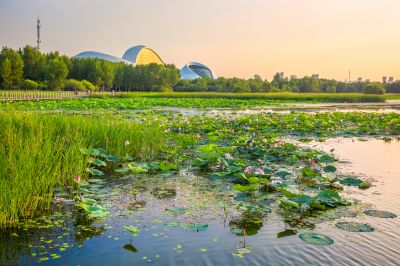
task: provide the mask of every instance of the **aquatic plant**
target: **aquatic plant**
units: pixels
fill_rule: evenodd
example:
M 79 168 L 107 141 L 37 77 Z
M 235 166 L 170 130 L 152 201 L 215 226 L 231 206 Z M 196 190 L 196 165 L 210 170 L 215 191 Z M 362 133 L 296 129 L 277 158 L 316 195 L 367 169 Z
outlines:
M 17 224 L 21 217 L 31 217 L 36 211 L 49 208 L 55 187 L 74 186 L 75 182 L 72 177 L 80 176 L 85 177 L 85 167 L 90 175 L 99 175 L 101 171 L 90 167 L 87 159 L 91 156 L 83 153 L 82 149 L 93 147 L 102 147 L 113 154 L 121 156 L 129 154 L 139 159 L 147 159 L 154 158 L 160 151 L 163 144 L 164 133 L 159 127 L 131 122 L 89 117 L 58 115 L 51 115 L 28 113 L 8 113 L 0 112 L 0 177 L 0 188 L 2 192 L 0 196 L 0 226 Z M 135 144 L 124 146 L 124 139 L 131 139 Z

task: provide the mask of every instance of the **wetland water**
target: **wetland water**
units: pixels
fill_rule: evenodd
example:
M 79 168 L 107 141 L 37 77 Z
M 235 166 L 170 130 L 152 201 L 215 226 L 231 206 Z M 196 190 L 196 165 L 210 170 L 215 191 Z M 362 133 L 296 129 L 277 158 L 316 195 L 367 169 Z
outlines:
M 92 190 L 101 192 L 96 196 L 112 214 L 101 221 L 88 222 L 68 201 L 60 201 L 54 205 L 54 211 L 40 220 L 41 228 L 29 229 L 29 223 L 25 226 L 26 230 L 2 231 L 0 235 L 0 264 L 13 265 L 209 265 L 398 265 L 400 256 L 400 218 L 385 219 L 368 216 L 362 212 L 368 208 L 400 214 L 400 142 L 395 140 L 388 142 L 376 139 L 360 140 L 356 138 L 331 138 L 324 142 L 314 142 L 302 144 L 327 151 L 334 149 L 333 154 L 340 160 L 335 163 L 337 175 L 352 176 L 373 180 L 372 187 L 366 190 L 345 187 L 342 195 L 357 202 L 342 211 L 343 215 L 338 215 L 341 209 L 333 209 L 321 218 L 316 217 L 299 225 L 287 224 L 274 205 L 274 201 L 265 201 L 266 206 L 270 203 L 271 212 L 266 213 L 261 220 L 249 228 L 245 239 L 231 230 L 239 221 L 241 212 L 233 207 L 233 192 L 225 182 L 196 176 L 185 170 L 173 177 L 163 178 L 126 176 L 122 179 L 93 179 L 89 186 Z M 335 241 L 331 246 L 316 246 L 305 243 L 295 234 L 278 238 L 278 233 L 292 228 L 299 233 L 311 230 L 327 235 Z M 374 232 L 347 232 L 334 227 L 338 221 L 355 221 L 368 224 L 375 228 Z M 135 237 L 123 230 L 123 226 L 136 226 L 140 231 Z

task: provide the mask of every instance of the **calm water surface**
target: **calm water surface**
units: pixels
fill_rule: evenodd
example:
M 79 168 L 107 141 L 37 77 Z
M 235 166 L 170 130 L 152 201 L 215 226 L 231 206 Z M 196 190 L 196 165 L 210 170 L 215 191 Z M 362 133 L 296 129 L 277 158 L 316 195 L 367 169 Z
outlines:
M 322 143 L 314 142 L 306 144 L 328 151 L 335 149 L 334 154 L 340 159 L 336 165 L 340 174 L 373 180 L 373 187 L 367 190 L 346 188 L 342 195 L 350 199 L 356 199 L 361 202 L 351 208 L 359 214 L 354 218 L 342 218 L 338 220 L 365 222 L 374 227 L 375 231 L 371 233 L 352 233 L 340 230 L 334 227 L 337 220 L 318 223 L 314 231 L 328 235 L 336 242 L 330 246 L 315 246 L 304 243 L 295 235 L 277 239 L 277 233 L 283 231 L 287 228 L 280 215 L 272 211 L 263 221 L 262 227 L 253 235 L 246 237 L 246 245 L 250 246 L 251 254 L 247 254 L 242 258 L 233 255 L 237 249 L 243 247 L 243 237 L 234 235 L 229 228 L 230 221 L 239 215 L 238 211 L 229 207 L 231 193 L 223 183 L 183 174 L 172 179 L 143 180 L 133 187 L 141 192 L 136 196 L 131 193 L 133 184 L 131 180 L 113 181 L 106 185 L 109 193 L 101 198 L 102 204 L 110 210 L 112 216 L 104 221 L 85 225 L 81 217 L 66 205 L 58 208 L 62 227 L 29 231 L 16 231 L 17 236 L 12 236 L 10 231 L 0 232 L 0 264 L 11 265 L 138 265 L 400 265 L 400 218 L 388 219 L 370 217 L 361 213 L 367 208 L 388 211 L 400 215 L 400 142 L 394 141 L 387 143 L 381 140 L 360 141 L 356 139 L 341 139 L 335 138 Z M 208 229 L 204 231 L 187 231 L 183 228 L 167 226 L 167 222 L 177 222 L 181 224 L 200 223 L 208 224 Z M 161 185 L 173 188 L 176 194 L 158 198 L 154 196 L 155 189 Z M 125 225 L 137 226 L 141 231 L 138 236 L 133 238 L 121 228 Z M 191 210 L 184 214 L 176 214 L 166 213 L 164 209 L 181 207 Z M 129 212 L 128 204 L 133 201 L 141 202 L 143 209 Z M 40 257 L 49 257 L 48 261 L 38 263 Z M 53 259 L 50 254 L 60 254 L 60 258 Z M 223 206 L 220 202 L 225 202 L 228 206 Z

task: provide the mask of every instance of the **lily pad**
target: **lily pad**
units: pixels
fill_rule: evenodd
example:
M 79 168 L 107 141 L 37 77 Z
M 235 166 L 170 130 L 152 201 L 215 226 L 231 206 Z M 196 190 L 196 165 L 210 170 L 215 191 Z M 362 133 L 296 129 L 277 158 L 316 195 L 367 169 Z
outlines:
M 164 226 L 171 227 L 178 227 L 180 224 L 177 222 L 166 222 L 165 221 Z
M 345 231 L 352 232 L 373 232 L 374 230 L 374 228 L 368 224 L 355 222 L 337 222 L 335 226 L 340 229 Z
M 280 204 L 281 206 L 290 207 L 298 208 L 300 207 L 298 203 L 294 201 L 288 200 L 286 200 L 282 199 Z
M 337 168 L 336 167 L 332 165 L 329 165 L 324 168 L 324 172 L 331 173 L 332 173 L 337 171 Z
M 330 163 L 334 162 L 334 158 L 330 157 L 332 156 L 326 155 L 324 155 L 320 157 L 319 160 L 320 162 L 325 163 Z
M 124 249 L 129 251 L 133 253 L 137 253 L 138 251 L 138 249 L 134 246 L 131 244 L 125 244 L 123 247 Z
M 290 236 L 297 235 L 297 231 L 296 230 L 288 229 L 287 230 L 277 233 L 277 238 L 280 238 Z
M 334 242 L 335 241 L 328 236 L 321 234 L 320 234 L 313 232 L 307 232 L 299 234 L 299 238 L 306 243 L 309 244 L 320 246 L 325 246 L 332 245 Z
M 396 214 L 389 212 L 385 211 L 373 210 L 366 210 L 365 209 L 364 214 L 374 217 L 383 218 L 396 218 L 397 216 Z
M 107 164 L 103 161 L 99 159 L 95 158 L 97 159 L 90 160 L 88 161 L 92 164 L 98 166 L 107 166 Z
M 196 232 L 202 231 L 206 231 L 208 229 L 208 225 L 206 224 L 188 224 L 186 225 L 185 226 L 185 230 L 188 231 L 198 231 Z
M 340 182 L 342 185 L 353 186 L 357 186 L 357 187 L 361 185 L 363 182 L 362 180 L 354 177 L 347 177 L 347 178 L 340 180 Z
M 86 168 L 85 170 L 93 176 L 103 176 L 104 174 L 103 172 L 97 169 L 93 168 Z

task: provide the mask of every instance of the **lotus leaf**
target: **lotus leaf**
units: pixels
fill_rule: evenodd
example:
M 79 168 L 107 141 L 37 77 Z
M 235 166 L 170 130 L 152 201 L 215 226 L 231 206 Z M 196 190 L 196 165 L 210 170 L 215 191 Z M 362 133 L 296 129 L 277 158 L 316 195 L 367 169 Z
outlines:
M 397 216 L 396 214 L 389 212 L 385 211 L 373 210 L 365 210 L 364 213 L 365 214 L 369 216 L 381 218 L 396 218 Z
M 373 232 L 374 230 L 374 228 L 369 225 L 364 223 L 352 222 L 337 222 L 335 226 L 340 229 L 345 231 L 352 232 Z
M 332 245 L 334 242 L 335 241 L 328 236 L 321 234 L 320 234 L 313 232 L 307 232 L 299 234 L 299 238 L 306 243 L 309 244 L 320 246 L 325 246 Z

